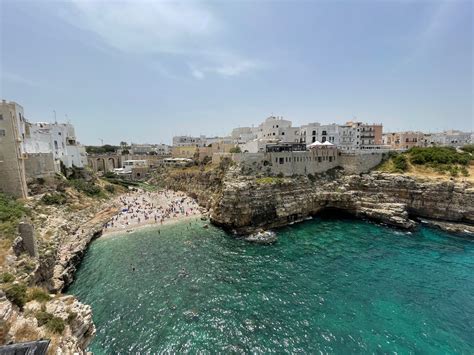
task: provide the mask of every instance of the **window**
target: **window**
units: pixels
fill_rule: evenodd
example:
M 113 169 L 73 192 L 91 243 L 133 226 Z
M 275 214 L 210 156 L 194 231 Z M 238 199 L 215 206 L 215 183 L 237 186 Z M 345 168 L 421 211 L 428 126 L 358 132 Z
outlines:
M 284 158 L 280 157 L 282 158 L 279 158 L 279 162 L 280 164 L 284 164 Z
M 0 120 L 3 120 L 3 116 L 4 115 L 0 114 Z
M 314 136 L 316 135 L 316 131 L 314 129 L 312 132 L 313 137 Z
M 320 157 L 318 157 L 318 161 L 319 163 L 322 162 L 322 158 Z
M 327 135 L 327 131 L 322 131 L 322 135 Z
M 0 129 L 0 137 L 5 137 L 6 135 L 6 131 L 4 129 Z
M 58 149 L 58 142 L 56 141 L 54 141 L 54 146 L 57 151 Z
M 283 135 L 285 135 L 285 132 L 280 133 Z

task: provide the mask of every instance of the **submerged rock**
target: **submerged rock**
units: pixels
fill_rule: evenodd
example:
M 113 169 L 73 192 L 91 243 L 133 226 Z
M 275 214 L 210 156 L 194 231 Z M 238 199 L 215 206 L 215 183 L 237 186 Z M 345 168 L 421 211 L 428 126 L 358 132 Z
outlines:
M 275 232 L 269 231 L 260 231 L 258 232 L 250 235 L 244 238 L 246 241 L 259 244 L 272 244 L 276 242 L 277 240 L 277 236 Z

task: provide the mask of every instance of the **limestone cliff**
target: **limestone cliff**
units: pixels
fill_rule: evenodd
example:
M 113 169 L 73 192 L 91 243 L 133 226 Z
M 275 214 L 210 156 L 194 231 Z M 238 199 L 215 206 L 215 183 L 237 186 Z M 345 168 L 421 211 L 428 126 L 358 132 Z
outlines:
M 230 177 L 224 181 L 223 188 L 220 199 L 213 207 L 210 219 L 216 224 L 240 233 L 248 233 L 257 228 L 269 228 L 281 226 L 300 220 L 329 208 L 339 209 L 360 217 L 364 217 L 401 228 L 413 228 L 416 224 L 412 218 L 423 217 L 437 220 L 474 224 L 474 188 L 466 183 L 424 181 L 405 176 L 377 173 L 361 175 L 341 176 L 335 179 L 317 179 L 312 181 L 306 177 L 260 179 L 253 177 Z
M 474 187 L 468 182 L 440 181 L 415 178 L 397 174 L 374 173 L 359 175 L 344 175 L 342 171 L 334 171 L 317 176 L 298 176 L 289 178 L 267 177 L 243 174 L 237 165 L 217 174 L 208 171 L 188 170 L 184 169 L 177 174 L 169 174 L 165 179 L 167 187 L 184 191 L 196 197 L 199 203 L 210 210 L 211 222 L 240 234 L 250 233 L 259 228 L 272 228 L 282 226 L 316 214 L 326 209 L 338 209 L 356 216 L 373 220 L 401 228 L 414 228 L 417 224 L 414 220 L 421 218 L 438 221 L 451 222 L 449 229 L 445 223 L 436 223 L 441 228 L 453 231 L 463 231 L 472 229 L 458 224 L 474 225 Z

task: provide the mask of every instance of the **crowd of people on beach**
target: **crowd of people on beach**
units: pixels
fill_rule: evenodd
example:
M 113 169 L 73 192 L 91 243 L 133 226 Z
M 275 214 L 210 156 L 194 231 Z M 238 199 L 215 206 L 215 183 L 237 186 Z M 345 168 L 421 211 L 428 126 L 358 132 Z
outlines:
M 195 200 L 187 196 L 183 193 L 166 190 L 155 192 L 138 191 L 128 193 L 120 197 L 117 201 L 121 204 L 120 212 L 104 225 L 104 232 L 130 228 L 142 225 L 151 224 L 162 224 L 169 220 L 198 215 L 200 214 L 200 210 Z

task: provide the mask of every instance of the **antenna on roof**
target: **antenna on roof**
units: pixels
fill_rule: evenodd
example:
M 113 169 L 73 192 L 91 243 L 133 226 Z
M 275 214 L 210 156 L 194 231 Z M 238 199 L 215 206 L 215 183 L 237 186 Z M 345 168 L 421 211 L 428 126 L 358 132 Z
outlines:
M 57 125 L 56 111 L 54 110 L 53 110 L 54 116 L 54 121 Z

